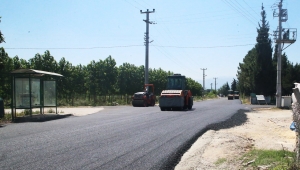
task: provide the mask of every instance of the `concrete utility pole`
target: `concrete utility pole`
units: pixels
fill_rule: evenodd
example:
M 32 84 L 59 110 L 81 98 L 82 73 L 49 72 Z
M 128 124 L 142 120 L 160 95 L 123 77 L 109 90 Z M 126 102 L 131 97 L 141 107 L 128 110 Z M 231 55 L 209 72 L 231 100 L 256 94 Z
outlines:
M 142 11 L 141 9 L 140 12 L 142 14 L 146 14 L 146 20 L 142 20 L 146 22 L 146 26 L 145 39 L 144 37 L 145 41 L 146 50 L 145 55 L 145 84 L 149 84 L 148 83 L 149 78 L 148 77 L 149 73 L 148 75 L 149 63 L 149 24 L 154 24 L 154 22 L 149 21 L 149 13 L 154 13 L 155 11 L 155 9 L 152 10 L 154 11 L 149 11 L 147 8 L 147 11 L 143 12 Z
M 203 70 L 203 90 L 205 90 L 205 78 L 206 74 L 205 76 L 205 70 L 207 70 L 207 68 L 203 69 L 205 68 L 202 69 L 202 68 L 199 69 Z
M 278 44 L 277 61 L 277 84 L 276 103 L 276 107 L 279 108 L 281 107 L 281 94 L 282 96 L 281 89 L 282 89 L 281 84 L 281 57 L 282 53 L 281 48 L 281 38 L 282 22 L 282 17 L 281 19 L 282 11 L 282 0 L 281 0 L 278 6 L 279 8 L 279 15 L 278 13 L 279 21 L 279 34 L 278 41 L 277 46 Z
M 273 16 L 279 18 L 279 23 L 278 30 L 274 31 L 274 37 L 278 47 L 277 56 L 277 85 L 276 90 L 277 88 L 276 95 L 276 107 L 279 108 L 281 107 L 282 93 L 281 77 L 282 61 L 282 49 L 282 42 L 283 44 L 291 44 L 295 42 L 296 40 L 297 30 L 293 28 L 285 28 L 287 29 L 282 28 L 282 22 L 286 22 L 288 19 L 287 9 L 282 9 L 282 1 L 284 0 L 280 0 L 279 4 L 278 5 L 279 10 L 277 14 L 274 10 Z M 286 49 L 288 47 L 287 45 Z M 283 32 L 283 36 L 282 34 Z
M 216 79 L 218 78 L 214 77 L 216 78 L 212 78 L 215 79 L 215 92 L 216 90 Z
M 217 77 L 212 78 L 215 79 L 215 91 L 217 91 Z

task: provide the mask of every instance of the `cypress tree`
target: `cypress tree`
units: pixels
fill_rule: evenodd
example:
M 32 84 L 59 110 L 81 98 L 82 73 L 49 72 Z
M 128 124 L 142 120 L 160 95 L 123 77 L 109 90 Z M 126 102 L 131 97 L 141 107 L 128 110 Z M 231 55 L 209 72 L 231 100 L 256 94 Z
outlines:
M 262 6 L 262 10 L 261 14 L 262 18 L 261 23 L 257 29 L 257 33 L 258 33 L 256 40 L 257 42 L 255 46 L 256 52 L 257 52 L 256 61 L 254 80 L 255 86 L 254 92 L 257 94 L 267 95 L 271 95 L 275 92 L 272 90 L 273 84 L 269 82 L 273 81 L 274 76 L 271 75 L 275 72 L 273 72 L 272 59 L 272 43 L 270 38 L 269 37 L 269 24 L 266 20 L 266 14 L 263 5 Z

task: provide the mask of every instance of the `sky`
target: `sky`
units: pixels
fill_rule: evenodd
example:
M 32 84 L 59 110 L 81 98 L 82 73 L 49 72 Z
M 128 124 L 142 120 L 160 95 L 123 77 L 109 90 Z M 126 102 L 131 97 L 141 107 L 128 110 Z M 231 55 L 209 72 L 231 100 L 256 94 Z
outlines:
M 150 21 L 154 23 L 149 25 L 149 37 L 151 42 L 149 46 L 149 68 L 156 69 L 160 68 L 164 70 L 182 74 L 195 80 L 203 85 L 203 69 L 205 69 L 205 89 L 215 88 L 215 80 L 217 89 L 227 82 L 230 84 L 236 76 L 238 67 L 249 50 L 255 47 L 258 25 L 261 21 L 261 11 L 263 3 L 270 29 L 270 37 L 273 41 L 272 33 L 278 28 L 278 17 L 273 17 L 273 11 L 278 12 L 278 0 L 83 0 L 1 0 L 1 7 L 0 14 L 1 18 L 0 29 L 5 38 L 5 43 L 0 44 L 11 58 L 17 56 L 28 61 L 38 53 L 42 54 L 48 49 L 57 62 L 63 57 L 75 66 L 80 64 L 87 65 L 93 60 L 97 61 L 106 59 L 109 55 L 116 60 L 117 66 L 121 65 L 126 62 L 138 66 L 145 65 L 145 57 L 144 34 L 146 30 L 146 14 L 141 14 L 140 10 L 144 11 L 156 9 L 154 13 L 149 14 Z M 300 0 L 283 0 L 283 9 L 288 9 L 288 21 L 283 23 L 283 28 L 300 28 L 298 9 L 300 5 Z M 284 50 L 290 62 L 299 63 L 299 53 L 295 52 L 300 48 L 298 41 Z

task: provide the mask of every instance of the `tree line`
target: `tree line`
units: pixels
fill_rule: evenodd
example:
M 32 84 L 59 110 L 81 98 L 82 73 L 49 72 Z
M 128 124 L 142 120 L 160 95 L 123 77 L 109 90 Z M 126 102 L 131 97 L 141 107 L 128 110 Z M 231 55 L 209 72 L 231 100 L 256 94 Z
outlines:
M 3 68 L 0 71 L 0 95 L 5 101 L 10 101 L 11 93 L 11 87 L 10 72 L 14 70 L 22 68 L 40 70 L 62 74 L 64 77 L 57 79 L 57 86 L 58 98 L 60 104 L 69 105 L 73 105 L 76 100 L 80 99 L 96 105 L 113 100 L 109 97 L 118 95 L 121 99 L 131 97 L 136 92 L 143 90 L 144 80 L 144 66 L 138 66 L 128 63 L 124 63 L 119 66 L 116 65 L 116 61 L 110 56 L 103 60 L 93 61 L 86 65 L 82 65 L 80 64 L 75 66 L 63 57 L 57 62 L 47 49 L 43 54 L 37 54 L 32 58 L 28 60 L 21 59 L 17 56 L 13 57 L 14 58 L 9 57 L 4 48 L 0 48 L 0 60 L 3 64 Z M 149 68 L 149 83 L 154 84 L 155 88 L 154 94 L 160 95 L 161 91 L 166 88 L 167 80 L 167 75 L 173 75 L 173 72 L 169 71 L 165 71 L 161 68 L 157 69 L 153 69 Z M 198 96 L 202 95 L 202 85 L 190 78 L 187 78 L 187 88 L 191 90 L 194 96 Z M 126 102 L 129 103 L 130 99 Z
M 270 40 L 269 35 L 269 24 L 266 20 L 266 14 L 263 6 L 261 14 L 262 18 L 257 29 L 257 33 L 256 42 L 255 46 L 250 50 L 248 52 L 244 58 L 242 63 L 239 63 L 237 74 L 237 89 L 242 93 L 248 96 L 252 93 L 261 94 L 259 95 L 275 96 L 276 91 L 277 71 L 277 56 L 278 52 L 277 45 L 275 45 L 274 53 L 272 57 L 273 50 L 271 38 Z M 281 74 L 282 78 L 281 82 L 282 86 L 282 95 L 291 95 L 293 86 L 295 82 L 300 82 L 300 66 L 298 63 L 294 64 L 289 61 L 287 55 L 284 53 L 282 56 L 282 63 Z

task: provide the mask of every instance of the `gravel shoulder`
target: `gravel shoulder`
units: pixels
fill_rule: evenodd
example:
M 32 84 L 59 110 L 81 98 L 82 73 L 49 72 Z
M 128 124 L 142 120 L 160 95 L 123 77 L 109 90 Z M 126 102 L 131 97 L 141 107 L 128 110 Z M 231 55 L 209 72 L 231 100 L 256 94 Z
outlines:
M 199 169 L 203 170 L 214 169 L 241 169 L 243 166 L 243 162 L 239 159 L 241 156 L 252 148 L 261 149 L 267 149 L 282 150 L 283 148 L 286 150 L 293 151 L 295 147 L 295 143 L 296 137 L 295 132 L 291 131 L 289 127 L 292 121 L 292 111 L 288 110 L 272 109 L 268 108 L 260 109 L 251 109 L 253 111 L 234 115 L 236 117 L 230 121 L 238 120 L 240 116 L 245 116 L 241 114 L 246 114 L 247 120 L 242 125 L 226 128 L 213 128 L 201 136 L 183 156 L 180 162 L 175 168 L 175 170 L 182 170 Z M 215 163 L 219 161 L 222 163 Z

